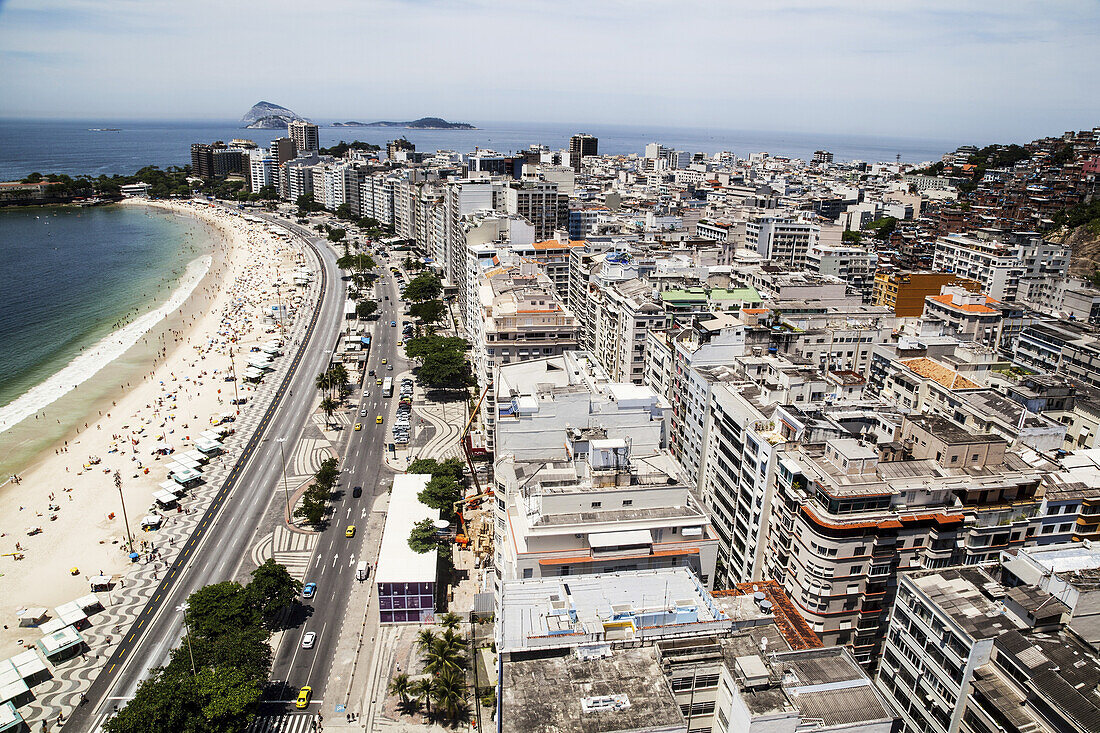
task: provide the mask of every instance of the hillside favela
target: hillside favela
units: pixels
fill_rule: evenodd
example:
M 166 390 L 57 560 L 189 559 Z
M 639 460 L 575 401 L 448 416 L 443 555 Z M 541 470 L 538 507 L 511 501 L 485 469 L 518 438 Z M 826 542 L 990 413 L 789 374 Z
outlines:
M 498 2 L 133 3 L 117 0 L 0 2 L 0 493 L 0 733 L 445 733 L 1100 733 L 1100 57 L 1095 50 L 1100 7 L 1088 4 L 895 3 Z

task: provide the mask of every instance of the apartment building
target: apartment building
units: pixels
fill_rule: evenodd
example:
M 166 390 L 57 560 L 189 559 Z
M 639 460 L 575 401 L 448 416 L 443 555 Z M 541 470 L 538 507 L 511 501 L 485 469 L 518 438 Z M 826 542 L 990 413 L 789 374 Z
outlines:
M 745 245 L 749 250 L 754 250 L 764 259 L 791 269 L 803 269 L 806 264 L 808 251 L 817 244 L 822 230 L 819 225 L 788 217 L 754 217 L 746 222 L 745 237 Z
M 557 184 L 547 181 L 529 180 L 513 181 L 503 187 L 503 210 L 509 214 L 522 216 L 532 223 L 535 229 L 536 239 L 543 241 L 553 238 L 557 229 L 566 229 L 568 225 L 568 197 L 559 193 Z
M 277 166 L 275 160 L 267 151 L 255 150 L 250 153 L 248 159 L 250 189 L 252 193 L 259 193 L 262 188 L 277 185 Z
M 557 431 L 565 447 L 564 456 L 522 461 L 507 453 L 493 465 L 498 504 L 504 503 L 497 520 L 504 523 L 501 541 L 496 546 L 495 568 L 499 581 L 519 579 L 680 567 L 688 568 L 706 588 L 713 587 L 717 543 L 706 510 L 690 489 L 677 480 L 671 456 L 665 450 L 647 455 L 635 454 L 626 439 L 598 438 L 599 431 Z
M 872 302 L 878 258 L 877 254 L 861 247 L 856 247 L 817 243 L 807 249 L 805 260 L 805 267 L 809 272 L 836 277 L 845 282 L 866 303 Z
M 910 573 L 902 575 L 875 684 L 900 715 L 905 733 L 976 733 L 988 731 L 1100 731 L 1100 701 L 1095 692 L 1100 676 L 1100 664 L 1095 647 L 1068 629 L 1063 620 L 1070 610 L 1060 598 L 1035 585 L 1005 586 L 994 575 L 996 566 L 989 572 L 981 568 L 958 568 Z M 1066 586 L 1095 587 L 1096 570 L 1065 573 L 1073 577 Z
M 300 153 L 306 153 L 319 150 L 319 129 L 317 125 L 301 120 L 294 120 L 288 123 L 288 135 L 294 143 L 296 150 Z
M 1100 338 L 1094 328 L 1067 322 L 1050 321 L 1039 324 L 1033 324 L 1023 328 L 1018 338 L 1012 359 L 1013 363 L 1044 373 L 1056 375 L 1068 380 L 1093 387 L 1100 387 Z
M 845 648 L 824 648 L 774 583 L 751 585 L 712 594 L 682 568 L 505 582 L 498 616 L 496 645 L 501 659 L 499 731 L 530 733 L 573 730 L 661 733 L 727 733 L 787 731 L 890 733 L 896 716 Z
M 561 231 L 558 238 L 537 241 L 527 245 L 514 244 L 510 250 L 518 256 L 537 263 L 552 282 L 562 302 L 566 302 L 569 296 L 570 260 L 570 252 L 585 245 L 584 241 L 571 240 Z
M 947 272 L 902 272 L 880 269 L 875 273 L 874 278 L 872 301 L 874 305 L 889 307 L 897 318 L 915 318 L 922 315 L 926 297 L 940 294 L 943 286 L 960 287 L 971 292 L 980 292 L 982 283 Z
M 477 283 L 477 301 L 470 306 L 476 308 L 476 313 L 466 324 L 472 347 L 476 377 L 481 388 L 489 391 L 488 400 L 493 403 L 493 384 L 497 370 L 507 364 L 558 355 L 578 348 L 578 328 L 575 317 L 562 304 L 550 280 L 534 263 L 521 261 L 517 264 L 495 267 L 483 273 Z
M 777 457 L 775 503 L 767 537 L 767 576 L 780 581 L 809 623 L 827 643 L 850 645 L 858 661 L 870 664 L 877 658 L 899 570 L 989 562 L 1001 552 L 1034 543 L 1042 497 L 1037 495 L 1043 474 L 1053 467 L 1033 454 L 1026 460 L 997 435 L 976 435 L 938 416 L 906 416 L 897 441 L 873 447 L 852 438 L 830 439 L 821 444 L 801 444 Z
M 941 294 L 926 296 L 922 318 L 939 320 L 948 333 L 964 341 L 972 341 L 991 348 L 999 347 L 1001 339 L 1001 328 L 1003 320 L 1003 312 L 997 307 L 998 301 L 980 292 L 973 292 L 957 287 L 943 287 Z
M 977 232 L 969 235 L 955 234 L 937 239 L 933 262 L 934 269 L 974 280 L 980 283 L 982 292 L 999 301 L 1014 301 L 1039 304 L 1048 301 L 1056 282 L 1066 277 L 1069 268 L 1070 246 L 1044 241 L 1038 233 L 1022 232 L 1009 234 Z

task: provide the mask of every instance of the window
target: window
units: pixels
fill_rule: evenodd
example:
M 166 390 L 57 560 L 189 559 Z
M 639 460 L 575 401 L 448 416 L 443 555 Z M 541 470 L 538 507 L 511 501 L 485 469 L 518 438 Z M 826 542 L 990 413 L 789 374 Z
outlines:
M 633 500 L 623 500 L 622 502 L 622 506 L 627 507 L 632 506 L 633 502 Z
M 598 508 L 602 507 L 602 502 L 597 501 L 595 502 L 591 502 L 591 508 Z

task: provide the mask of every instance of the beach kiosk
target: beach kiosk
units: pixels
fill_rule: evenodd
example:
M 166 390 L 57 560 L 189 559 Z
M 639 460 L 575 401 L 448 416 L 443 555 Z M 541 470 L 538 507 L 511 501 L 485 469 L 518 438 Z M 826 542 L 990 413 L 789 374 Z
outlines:
M 77 629 L 81 629 L 86 628 L 89 624 L 87 616 L 82 607 L 76 601 L 72 601 L 56 607 L 57 620 L 67 626 L 72 626 Z
M 428 474 L 405 474 L 395 476 L 375 575 L 381 623 L 428 623 L 434 616 L 437 564 L 437 550 L 421 553 L 414 552 L 409 546 L 408 538 L 415 524 L 425 519 L 439 520 L 439 511 L 422 503 L 418 497 L 430 478 Z
M 220 454 L 223 450 L 223 445 L 218 439 L 206 437 L 205 430 L 203 434 L 195 443 L 196 449 L 201 452 L 205 456 L 207 460 Z
M 190 488 L 199 484 L 202 479 L 202 474 L 197 470 L 182 466 L 177 466 L 171 468 L 170 476 L 176 483 L 185 488 Z
M 92 592 L 100 592 L 109 591 L 114 581 L 108 576 L 102 575 L 92 576 L 89 580 Z
M 253 366 L 249 366 L 244 370 L 243 375 L 246 381 L 258 382 L 261 381 L 266 374 L 265 370 L 257 368 Z
M 26 729 L 25 722 L 12 702 L 9 701 L 0 703 L 0 733 L 14 733 Z
M 0 702 L 13 704 L 19 706 L 29 702 L 33 697 L 30 692 L 29 685 L 23 680 L 15 666 L 10 659 L 0 662 Z
M 153 529 L 159 529 L 162 523 L 162 516 L 151 514 L 143 517 L 141 524 L 142 529 L 146 530 Z
M 66 626 L 61 629 L 45 636 L 35 644 L 49 662 L 55 665 L 80 653 L 87 646 L 82 636 L 77 630 L 70 626 Z

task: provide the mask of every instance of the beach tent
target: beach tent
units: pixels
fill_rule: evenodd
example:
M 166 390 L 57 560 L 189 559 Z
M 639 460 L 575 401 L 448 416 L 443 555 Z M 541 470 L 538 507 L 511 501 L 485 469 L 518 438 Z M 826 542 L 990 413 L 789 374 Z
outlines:
M 260 348 L 263 353 L 275 356 L 280 354 L 280 346 L 273 344 L 267 344 Z
M 221 432 L 210 430 L 205 430 L 200 433 L 202 438 L 212 441 L 217 441 L 224 437 Z
M 48 661 L 55 664 L 79 653 L 85 645 L 83 637 L 77 630 L 69 625 L 40 639 L 36 644 Z
M 48 609 L 41 607 L 24 608 L 16 612 L 20 627 L 32 627 L 39 626 L 47 620 L 48 616 Z
M 265 375 L 265 371 L 253 367 L 249 367 L 244 372 L 245 379 L 251 381 L 260 381 Z
M 75 600 L 58 606 L 55 610 L 60 621 L 67 625 L 71 625 L 78 628 L 87 623 L 87 615 Z
M 102 602 L 93 592 L 78 598 L 75 602 L 89 615 L 104 609 Z
M 174 464 L 169 464 L 170 468 L 178 465 L 196 470 L 200 470 L 200 462 L 197 460 L 188 456 L 181 455 L 173 457 Z
M 172 453 L 174 449 L 171 445 L 166 442 L 162 441 L 153 446 L 153 453 L 159 453 L 165 455 Z
M 169 491 L 173 492 L 177 491 L 179 487 L 177 483 L 170 479 L 159 484 L 158 488 L 165 491 Z
M 108 591 L 113 582 L 110 577 L 103 575 L 97 575 L 99 576 L 94 576 L 89 579 L 91 591 Z
M 141 526 L 144 529 L 156 529 L 160 527 L 163 519 L 157 515 L 147 515 L 142 519 Z

